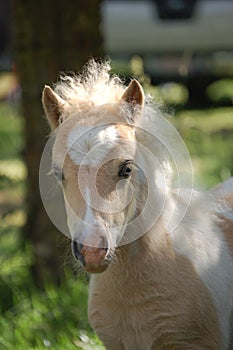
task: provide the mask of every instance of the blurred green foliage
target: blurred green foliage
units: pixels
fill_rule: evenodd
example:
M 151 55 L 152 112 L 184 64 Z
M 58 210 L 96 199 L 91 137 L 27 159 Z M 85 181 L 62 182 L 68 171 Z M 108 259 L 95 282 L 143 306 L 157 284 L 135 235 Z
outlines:
M 177 127 L 187 146 L 190 153 L 193 165 L 194 175 L 194 182 L 197 187 L 202 188 L 208 188 L 217 184 L 217 183 L 225 180 L 233 174 L 233 108 L 229 107 L 219 108 L 203 110 L 187 111 L 179 111 L 174 118 L 175 119 L 174 123 Z
M 30 245 L 21 240 L 21 229 L 25 221 L 25 217 L 23 201 L 25 189 L 26 171 L 22 160 L 23 142 L 23 121 L 16 109 L 4 101 L 0 105 L 0 213 L 1 217 L 0 226 L 0 330 L 0 349 L 6 350 L 55 349 L 69 350 L 76 349 L 103 349 L 103 347 L 88 325 L 87 316 L 87 276 L 80 274 L 76 277 L 67 273 L 66 280 L 60 287 L 55 287 L 48 284 L 44 292 L 37 290 L 33 284 L 29 271 L 29 266 L 32 259 Z M 200 110 L 181 110 L 174 112 L 170 120 L 176 125 L 190 152 L 193 163 L 196 187 L 210 187 L 232 175 L 233 171 L 233 144 L 232 140 L 233 132 L 233 107 Z M 162 90 L 158 87 L 152 87 L 145 78 L 144 84 L 150 93 L 163 104 L 164 95 L 167 89 Z M 170 98 L 174 102 L 179 93 L 173 89 L 169 90 Z

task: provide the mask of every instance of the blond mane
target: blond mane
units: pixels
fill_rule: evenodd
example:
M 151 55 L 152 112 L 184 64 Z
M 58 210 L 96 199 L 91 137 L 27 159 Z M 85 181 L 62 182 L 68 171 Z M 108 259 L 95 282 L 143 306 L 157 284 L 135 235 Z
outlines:
M 71 107 L 75 107 L 77 113 L 90 108 L 109 103 L 118 103 L 125 89 L 125 87 L 121 79 L 115 75 L 110 75 L 111 68 L 109 61 L 101 62 L 97 62 L 93 59 L 90 59 L 78 75 L 62 75 L 59 82 L 55 85 L 55 90 Z

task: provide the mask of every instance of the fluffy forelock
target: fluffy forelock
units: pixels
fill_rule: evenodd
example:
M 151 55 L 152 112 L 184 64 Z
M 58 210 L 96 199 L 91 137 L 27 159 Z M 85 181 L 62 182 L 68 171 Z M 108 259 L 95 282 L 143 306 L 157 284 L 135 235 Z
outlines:
M 108 61 L 104 62 L 97 62 L 92 58 L 84 67 L 82 71 L 77 75 L 74 74 L 68 75 L 63 74 L 60 78 L 60 80 L 55 87 L 55 92 L 63 98 L 68 103 L 71 108 L 75 108 L 76 112 L 89 109 L 89 108 L 106 104 L 119 102 L 125 89 L 124 84 L 118 76 L 110 75 L 110 65 Z

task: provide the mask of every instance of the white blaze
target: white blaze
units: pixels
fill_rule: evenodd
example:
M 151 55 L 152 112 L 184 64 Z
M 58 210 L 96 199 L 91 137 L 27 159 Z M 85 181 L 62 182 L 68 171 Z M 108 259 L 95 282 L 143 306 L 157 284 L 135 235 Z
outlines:
M 115 142 L 118 138 L 118 132 L 114 125 L 108 126 L 105 125 L 96 127 L 82 126 L 75 128 L 71 131 L 67 139 L 67 146 L 70 157 L 75 164 L 80 165 L 98 166 L 107 156 L 114 147 L 115 146 Z

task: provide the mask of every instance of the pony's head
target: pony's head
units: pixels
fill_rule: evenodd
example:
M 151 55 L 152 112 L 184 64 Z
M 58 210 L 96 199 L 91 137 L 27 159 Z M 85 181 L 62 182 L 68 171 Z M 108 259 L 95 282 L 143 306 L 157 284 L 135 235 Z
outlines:
M 137 219 L 145 204 L 149 193 L 148 177 L 142 164 L 145 160 L 143 147 L 138 153 L 138 134 L 136 126 L 141 117 L 144 106 L 144 94 L 141 86 L 136 80 L 132 80 L 126 88 L 117 77 L 110 77 L 108 64 L 99 65 L 92 61 L 85 73 L 77 77 L 63 77 L 54 90 L 47 86 L 43 90 L 43 103 L 45 111 L 55 137 L 53 151 L 52 170 L 63 191 L 67 215 L 67 222 L 71 237 L 74 256 L 81 261 L 88 272 L 102 272 L 108 267 L 114 250 L 118 245 L 127 243 L 132 238 L 128 238 L 126 233 L 134 234 L 140 225 Z M 141 160 L 136 159 L 140 152 Z

